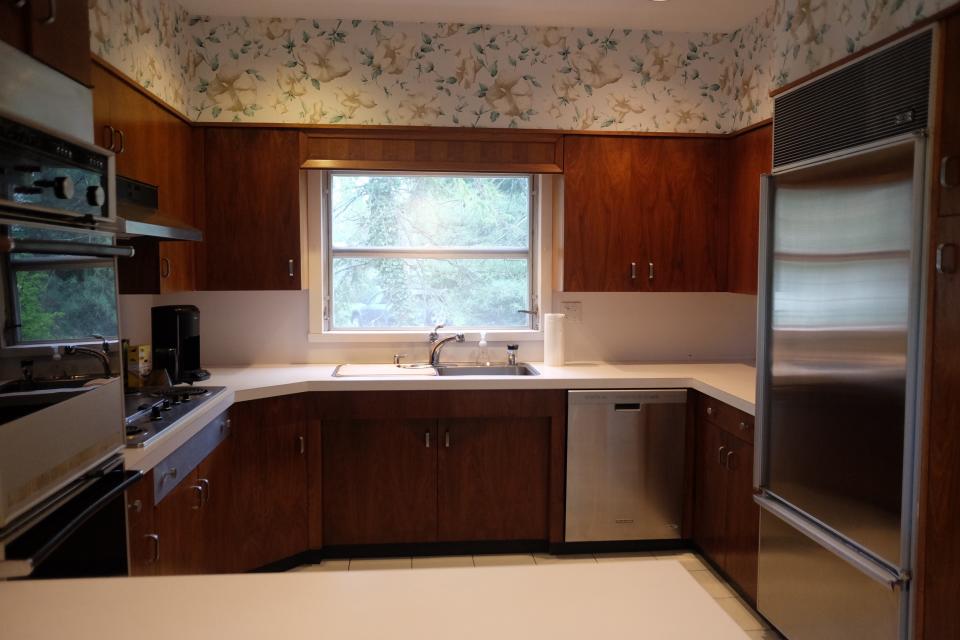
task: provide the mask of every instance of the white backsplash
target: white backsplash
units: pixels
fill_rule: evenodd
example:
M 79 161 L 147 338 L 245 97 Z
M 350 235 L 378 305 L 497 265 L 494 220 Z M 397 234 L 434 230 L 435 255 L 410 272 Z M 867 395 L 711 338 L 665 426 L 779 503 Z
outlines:
M 558 312 L 561 301 L 582 301 L 582 322 L 566 324 L 567 362 L 601 360 L 611 362 L 708 361 L 754 361 L 756 297 L 722 293 L 554 293 L 554 310 Z M 394 353 L 407 353 L 411 360 L 426 359 L 426 345 L 387 343 L 355 343 L 321 344 L 308 342 L 308 291 L 264 291 L 255 292 L 199 292 L 159 296 L 121 295 L 122 332 L 133 344 L 150 342 L 150 306 L 165 304 L 195 304 L 201 311 L 201 356 L 204 366 L 265 364 L 389 362 Z M 476 357 L 476 344 L 448 345 L 444 356 L 450 360 L 469 360 Z M 520 360 L 541 361 L 544 355 L 541 342 L 521 342 Z M 506 343 L 490 342 L 489 351 L 493 359 L 501 359 Z

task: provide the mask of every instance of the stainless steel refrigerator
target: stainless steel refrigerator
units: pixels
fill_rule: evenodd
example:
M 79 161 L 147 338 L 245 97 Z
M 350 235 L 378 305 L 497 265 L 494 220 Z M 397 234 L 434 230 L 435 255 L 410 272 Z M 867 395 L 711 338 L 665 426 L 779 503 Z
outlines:
M 911 552 L 921 296 L 925 146 L 922 132 L 905 134 L 783 167 L 764 179 L 761 227 L 761 268 L 758 355 L 758 440 L 755 476 L 761 505 L 758 610 L 792 640 L 883 640 L 907 637 Z

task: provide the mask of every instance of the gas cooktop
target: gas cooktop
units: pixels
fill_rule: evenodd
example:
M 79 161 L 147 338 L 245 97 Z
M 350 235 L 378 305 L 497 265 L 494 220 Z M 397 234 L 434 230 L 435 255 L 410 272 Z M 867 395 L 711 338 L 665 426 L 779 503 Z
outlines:
M 175 386 L 146 389 L 125 395 L 126 435 L 126 446 L 130 448 L 145 447 L 165 429 L 174 424 L 204 403 L 212 399 L 222 392 L 226 387 L 214 386 L 201 387 L 191 386 Z

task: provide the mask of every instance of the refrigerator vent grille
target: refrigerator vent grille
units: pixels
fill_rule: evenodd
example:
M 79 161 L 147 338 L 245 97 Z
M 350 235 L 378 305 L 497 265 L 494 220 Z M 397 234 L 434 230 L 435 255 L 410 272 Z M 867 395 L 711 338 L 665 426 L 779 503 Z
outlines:
M 775 98 L 774 105 L 774 168 L 927 127 L 932 43 L 932 31 L 928 30 L 922 33 Z

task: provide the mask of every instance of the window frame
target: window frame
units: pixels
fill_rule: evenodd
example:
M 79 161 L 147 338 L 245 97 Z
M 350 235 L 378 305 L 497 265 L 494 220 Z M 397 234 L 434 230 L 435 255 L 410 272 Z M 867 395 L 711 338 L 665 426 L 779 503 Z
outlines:
M 366 249 L 356 252 L 364 257 L 469 257 L 479 255 L 492 258 L 526 256 L 529 264 L 528 283 L 528 297 L 530 308 L 536 312 L 528 317 L 528 325 L 513 327 L 474 327 L 456 328 L 470 340 L 477 340 L 481 332 L 485 332 L 489 340 L 539 341 L 543 339 L 541 316 L 544 308 L 549 309 L 550 299 L 549 267 L 552 201 L 550 176 L 521 172 L 461 172 L 344 170 L 306 170 L 306 189 L 309 298 L 309 326 L 308 341 L 313 342 L 371 342 L 420 343 L 429 329 L 420 328 L 333 328 L 331 323 L 333 262 L 334 252 L 339 257 L 350 257 L 354 252 L 350 249 L 332 250 L 331 181 L 332 175 L 461 176 L 504 176 L 528 178 L 530 186 L 529 200 L 529 245 L 525 251 L 495 249 L 433 250 L 390 248 L 386 250 Z

